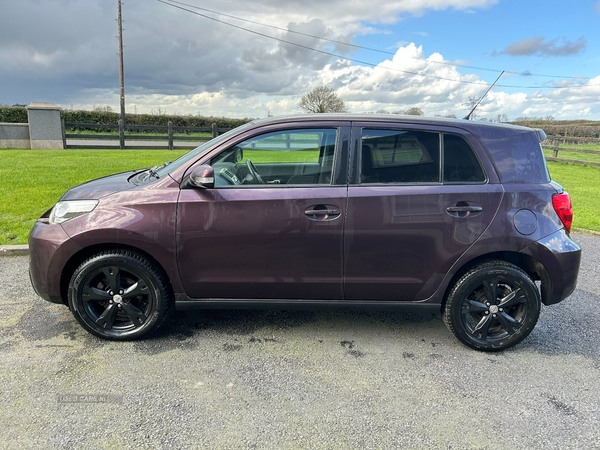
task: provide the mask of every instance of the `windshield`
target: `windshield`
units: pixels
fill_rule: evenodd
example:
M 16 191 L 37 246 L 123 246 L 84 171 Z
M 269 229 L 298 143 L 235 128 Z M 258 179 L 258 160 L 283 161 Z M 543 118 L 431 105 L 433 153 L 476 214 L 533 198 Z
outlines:
M 242 130 L 251 126 L 253 122 L 250 122 L 227 132 L 199 146 L 167 165 L 162 167 L 154 173 L 158 178 L 162 178 L 165 175 L 177 169 L 187 163 L 194 160 L 209 148 L 219 143 L 228 139 L 231 135 L 236 134 Z

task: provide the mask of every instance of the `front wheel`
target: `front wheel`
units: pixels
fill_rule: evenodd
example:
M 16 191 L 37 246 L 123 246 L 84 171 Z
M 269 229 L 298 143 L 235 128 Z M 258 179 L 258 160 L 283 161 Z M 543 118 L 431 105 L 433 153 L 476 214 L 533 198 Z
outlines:
M 142 256 L 134 252 L 121 250 L 98 253 L 85 261 L 75 270 L 70 282 L 68 294 L 69 306 L 75 318 L 87 331 L 101 338 L 113 340 L 130 340 L 139 338 L 156 329 L 166 316 L 170 302 L 170 295 L 166 278 L 159 269 Z
M 528 336 L 536 325 L 541 309 L 541 302 L 538 288 L 529 276 L 518 267 L 502 261 L 491 261 L 474 267 L 459 279 L 449 293 L 443 317 L 446 326 L 461 342 L 474 349 L 486 351 L 499 351 L 516 345 Z

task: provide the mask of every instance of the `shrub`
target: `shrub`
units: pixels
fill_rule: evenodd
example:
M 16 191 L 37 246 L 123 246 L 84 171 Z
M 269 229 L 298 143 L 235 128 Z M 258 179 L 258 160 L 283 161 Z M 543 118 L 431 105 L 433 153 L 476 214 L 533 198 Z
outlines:
M 174 126 L 203 127 L 211 126 L 215 122 L 218 127 L 227 128 L 233 128 L 248 122 L 252 119 L 232 119 L 220 117 L 189 116 L 142 114 L 126 114 L 126 124 L 131 125 L 154 125 L 167 126 L 170 120 Z M 110 124 L 116 124 L 120 118 L 120 114 L 114 112 L 96 111 L 75 111 L 65 110 L 60 112 L 66 122 L 79 123 Z
M 28 121 L 27 110 L 23 107 L 0 107 L 0 122 L 9 123 L 27 123 Z
M 173 122 L 173 126 L 204 127 L 210 126 L 214 123 L 220 128 L 233 128 L 248 122 L 253 119 L 233 119 L 221 117 L 189 116 L 145 114 L 126 114 L 126 123 L 130 125 L 158 125 L 167 126 L 169 121 Z M 61 110 L 61 115 L 65 120 L 65 122 L 78 123 L 105 124 L 117 124 L 121 114 L 115 112 L 103 111 Z M 13 123 L 28 123 L 27 111 L 25 107 L 0 107 L 0 122 Z

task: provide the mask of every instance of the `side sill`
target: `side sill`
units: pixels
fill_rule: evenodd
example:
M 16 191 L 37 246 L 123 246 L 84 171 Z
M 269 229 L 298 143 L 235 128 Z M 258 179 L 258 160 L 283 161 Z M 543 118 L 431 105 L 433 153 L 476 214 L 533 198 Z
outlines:
M 204 309 L 240 309 L 263 310 L 351 310 L 374 311 L 398 311 L 412 313 L 425 313 L 435 314 L 440 313 L 441 305 L 434 303 L 400 302 L 396 302 L 388 301 L 384 302 L 374 301 L 349 301 L 327 300 L 316 301 L 314 300 L 258 300 L 250 299 L 246 300 L 234 299 L 205 299 L 203 300 L 194 300 L 176 301 L 175 306 L 177 310 L 182 311 Z

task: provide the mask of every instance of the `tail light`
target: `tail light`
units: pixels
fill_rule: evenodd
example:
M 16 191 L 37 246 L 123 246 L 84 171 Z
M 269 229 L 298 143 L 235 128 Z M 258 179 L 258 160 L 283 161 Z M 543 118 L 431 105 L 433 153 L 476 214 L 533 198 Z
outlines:
M 560 194 L 554 194 L 552 198 L 553 207 L 558 216 L 568 232 L 570 232 L 573 219 L 573 210 L 569 194 L 565 192 Z

